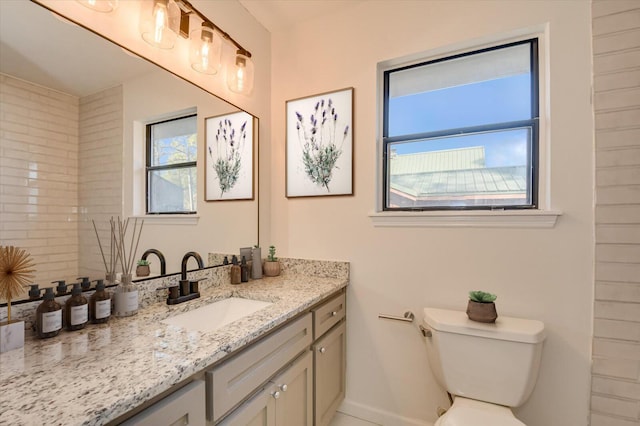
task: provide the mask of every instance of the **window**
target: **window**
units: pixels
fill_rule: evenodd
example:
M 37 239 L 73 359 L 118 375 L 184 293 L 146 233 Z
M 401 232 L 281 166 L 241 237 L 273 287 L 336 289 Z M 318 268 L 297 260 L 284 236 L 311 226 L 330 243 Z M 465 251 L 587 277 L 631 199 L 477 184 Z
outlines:
M 538 164 L 538 39 L 530 39 L 383 71 L 383 210 L 521 209 L 537 208 Z
M 146 191 L 147 199 L 146 208 L 147 214 L 187 214 L 196 213 L 197 205 L 197 170 L 196 166 L 197 152 L 197 124 L 196 115 L 193 115 L 146 125 Z

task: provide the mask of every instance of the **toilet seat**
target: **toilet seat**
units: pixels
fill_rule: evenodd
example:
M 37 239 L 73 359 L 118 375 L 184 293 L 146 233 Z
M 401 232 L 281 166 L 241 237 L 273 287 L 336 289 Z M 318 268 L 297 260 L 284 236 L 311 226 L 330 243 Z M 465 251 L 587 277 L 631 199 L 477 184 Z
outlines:
M 507 407 L 461 397 L 456 397 L 452 406 L 446 413 L 437 420 L 434 426 L 527 426 L 523 423 L 515 418 L 511 410 Z

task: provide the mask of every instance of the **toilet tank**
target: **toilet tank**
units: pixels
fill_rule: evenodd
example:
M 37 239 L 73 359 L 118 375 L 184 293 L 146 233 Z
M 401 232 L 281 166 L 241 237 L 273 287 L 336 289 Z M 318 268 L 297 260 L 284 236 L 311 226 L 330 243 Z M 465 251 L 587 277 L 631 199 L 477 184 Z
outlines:
M 526 401 L 534 388 L 538 373 L 544 338 L 544 324 L 540 321 L 500 316 L 493 325 L 469 320 L 465 312 L 432 308 L 424 308 L 423 326 L 431 331 L 431 336 L 426 338 L 427 354 L 431 368 L 438 382 L 451 394 L 510 407 L 517 407 Z

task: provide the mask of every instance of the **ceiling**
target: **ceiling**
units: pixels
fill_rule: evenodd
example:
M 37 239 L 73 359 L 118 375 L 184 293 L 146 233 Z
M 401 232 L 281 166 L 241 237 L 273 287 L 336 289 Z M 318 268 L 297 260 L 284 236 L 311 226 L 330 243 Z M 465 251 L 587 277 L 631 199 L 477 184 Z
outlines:
M 268 31 L 273 32 L 287 28 L 316 17 L 333 14 L 367 0 L 238 0 Z
M 149 72 L 152 65 L 132 55 L 122 55 L 122 49 L 85 30 L 51 13 L 45 9 L 29 1 L 12 1 L 0 0 L 0 72 L 80 97 L 100 91 Z M 343 9 L 367 0 L 238 0 L 268 31 L 274 32 L 296 25 L 313 18 L 336 13 Z
M 156 67 L 149 63 L 131 55 L 125 55 L 123 49 L 82 28 L 63 19 L 30 1 L 12 1 L 0 0 L 0 72 L 50 88 L 80 97 L 95 93 L 101 90 L 115 86 L 123 81 L 148 73 Z

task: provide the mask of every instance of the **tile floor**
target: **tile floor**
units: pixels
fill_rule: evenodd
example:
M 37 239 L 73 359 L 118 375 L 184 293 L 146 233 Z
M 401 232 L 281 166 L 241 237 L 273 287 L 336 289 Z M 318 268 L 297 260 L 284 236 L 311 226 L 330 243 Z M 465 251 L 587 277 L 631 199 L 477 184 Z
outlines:
M 354 417 L 338 412 L 337 412 L 331 422 L 329 426 L 381 426 L 376 424 Z

